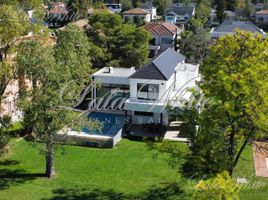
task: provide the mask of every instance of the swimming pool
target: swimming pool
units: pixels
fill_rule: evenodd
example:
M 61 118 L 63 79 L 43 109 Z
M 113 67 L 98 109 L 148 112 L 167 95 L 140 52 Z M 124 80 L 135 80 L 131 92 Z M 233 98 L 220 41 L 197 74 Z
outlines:
M 88 118 L 89 118 L 92 120 L 100 122 L 102 125 L 101 130 L 94 129 L 90 130 L 90 128 L 83 128 L 82 131 L 83 132 L 88 134 L 97 135 L 109 136 L 112 137 L 116 135 L 121 128 L 123 128 L 125 121 L 125 117 L 124 115 L 108 113 L 93 112 L 89 114 Z
M 123 115 L 107 113 L 96 112 L 92 112 L 87 116 L 92 120 L 96 120 L 102 123 L 101 130 L 92 129 L 88 128 L 84 128 L 79 132 L 71 129 L 65 130 L 66 131 L 61 130 L 57 133 L 56 142 L 63 144 L 78 145 L 83 146 L 113 148 L 121 139 L 124 125 L 125 121 L 125 116 Z M 67 130 L 67 134 L 65 134 L 66 132 Z

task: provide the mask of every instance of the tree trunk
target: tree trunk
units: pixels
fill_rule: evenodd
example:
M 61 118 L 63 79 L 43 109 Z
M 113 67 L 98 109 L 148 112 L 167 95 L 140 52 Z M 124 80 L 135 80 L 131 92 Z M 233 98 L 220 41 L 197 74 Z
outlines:
M 230 176 L 232 176 L 233 172 L 233 167 L 234 151 L 234 135 L 235 135 L 232 129 L 230 136 L 229 137 L 229 148 L 228 152 L 230 161 L 228 172 L 229 171 Z
M 54 178 L 55 176 L 55 172 L 54 159 L 53 152 L 48 152 L 46 156 L 46 177 L 49 178 Z
M 54 178 L 56 173 L 55 173 L 54 156 L 54 150 L 53 135 L 48 133 L 47 133 L 48 135 L 46 143 L 45 141 L 46 148 L 46 152 L 45 156 L 46 162 L 46 177 L 49 178 Z
M 251 134 L 249 134 L 246 138 L 237 155 L 234 161 L 233 167 L 235 167 L 236 166 L 241 155 L 244 149 L 249 141 Z

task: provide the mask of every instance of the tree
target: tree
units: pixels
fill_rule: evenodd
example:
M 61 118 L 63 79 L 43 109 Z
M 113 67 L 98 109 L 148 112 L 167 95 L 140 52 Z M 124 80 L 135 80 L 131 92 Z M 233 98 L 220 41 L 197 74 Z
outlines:
M 71 11 L 71 14 L 80 15 L 81 15 L 81 18 L 87 17 L 88 11 L 88 10 L 92 4 L 92 1 L 90 0 L 69 0 L 67 5 Z
M 235 182 L 229 175 L 228 172 L 224 172 L 220 174 L 219 174 L 214 178 L 213 178 L 206 180 L 202 180 L 194 187 L 197 191 L 197 199 L 206 200 L 208 199 L 213 200 L 239 200 L 239 190 L 240 188 Z
M 212 124 L 223 134 L 226 139 L 227 143 L 221 146 L 226 146 L 227 150 L 229 163 L 228 170 L 231 175 L 246 145 L 252 140 L 260 138 L 267 134 L 267 112 L 268 110 L 267 103 L 268 94 L 266 89 L 267 85 L 268 76 L 266 72 L 268 69 L 268 60 L 267 53 L 268 41 L 264 39 L 259 35 L 254 35 L 250 33 L 241 31 L 237 31 L 235 35 L 228 35 L 217 40 L 209 49 L 208 56 L 205 60 L 201 70 L 203 77 L 201 87 L 205 97 L 214 99 L 214 108 L 216 107 L 218 111 L 215 116 L 215 109 L 208 109 L 204 112 L 208 117 L 211 116 Z M 242 146 L 237 146 L 240 140 L 242 141 Z M 199 130 L 202 130 L 202 123 Z
M 191 18 L 189 22 L 190 24 L 190 29 L 193 30 L 197 29 L 198 28 L 203 28 L 208 20 L 209 18 L 211 7 L 210 2 L 207 0 L 201 0 L 197 3 L 196 10 L 194 17 Z
M 198 28 L 192 32 L 189 32 L 186 36 L 182 36 L 182 38 L 180 44 L 180 52 L 186 56 L 187 58 L 187 62 L 197 63 L 201 64 L 207 52 L 207 49 L 210 43 L 210 41 L 209 32 L 205 29 L 203 27 L 199 27 L 201 28 Z
M 27 95 L 22 97 L 20 105 L 23 109 L 25 115 L 24 118 L 24 123 L 28 126 L 33 127 L 33 133 L 38 140 L 42 141 L 43 145 L 42 151 L 45 157 L 46 167 L 46 171 L 45 173 L 48 178 L 53 178 L 55 175 L 55 164 L 54 158 L 56 146 L 55 141 L 57 132 L 67 126 L 70 127 L 75 128 L 76 124 L 81 122 L 86 123 L 86 118 L 78 118 L 82 114 L 74 112 L 71 108 L 74 106 L 74 102 L 78 99 L 81 92 L 89 81 L 90 64 L 88 54 L 88 44 L 85 35 L 72 27 L 67 27 L 65 31 L 58 34 L 58 42 L 55 48 L 55 54 L 53 49 L 37 42 L 31 42 L 25 45 L 20 51 L 19 62 L 21 65 L 26 67 L 27 74 L 31 75 L 38 84 L 33 90 L 28 91 Z M 27 54 L 30 50 L 32 58 L 29 61 Z M 68 91 L 63 92 L 61 91 L 68 85 Z M 66 106 L 70 108 L 66 110 L 61 108 L 60 106 Z M 41 51 L 43 56 L 38 55 Z
M 217 18 L 218 18 L 220 23 L 221 23 L 223 22 L 225 18 L 225 14 L 224 12 L 226 8 L 226 0 L 217 0 L 216 2 L 215 0 L 216 6 L 216 10 Z
M 250 20 L 251 17 L 254 11 L 254 10 L 251 0 L 245 0 L 245 2 L 244 15 Z
M 157 13 L 160 15 L 164 15 L 166 9 L 172 4 L 172 0 L 154 0 L 154 4 L 157 8 Z
M 8 144 L 10 139 L 10 135 L 9 135 L 7 130 L 11 125 L 11 118 L 8 116 L 2 116 L 4 117 L 0 118 L 0 157 L 2 153 L 4 153 L 5 148 Z
M 139 67 L 146 63 L 148 58 L 148 45 L 150 37 L 149 33 L 142 28 L 138 28 L 134 25 L 129 23 L 123 23 L 121 17 L 118 15 L 111 14 L 107 12 L 98 12 L 89 18 L 89 23 L 92 28 L 87 32 L 88 37 L 90 41 L 93 45 L 91 47 L 91 51 L 93 67 L 97 68 L 101 68 L 107 66 L 112 66 L 116 67 L 120 66 L 129 67 Z
M 129 10 L 133 8 L 133 4 L 131 0 L 122 0 L 122 10 L 123 12 L 127 10 Z

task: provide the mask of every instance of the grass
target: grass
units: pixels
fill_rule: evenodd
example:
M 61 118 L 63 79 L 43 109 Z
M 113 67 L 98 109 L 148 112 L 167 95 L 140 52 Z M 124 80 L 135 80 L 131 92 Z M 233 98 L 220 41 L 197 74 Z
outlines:
M 35 147 L 23 140 L 16 141 L 12 140 L 10 147 L 10 151 L 4 159 L 0 160 L 0 199 L 53 199 L 78 199 L 103 200 L 146 199 L 150 200 L 181 199 L 179 195 L 183 191 L 180 189 L 190 189 L 194 183 L 190 182 L 184 186 L 179 187 L 177 183 L 181 183 L 181 177 L 175 169 L 170 168 L 167 161 L 168 157 L 162 154 L 155 157 L 156 151 L 148 149 L 146 143 L 126 140 L 122 140 L 116 148 L 112 149 L 101 149 L 71 146 L 61 146 L 56 156 L 56 167 L 57 175 L 55 179 L 49 180 L 43 177 L 44 167 L 44 158 L 39 152 L 39 144 Z M 268 199 L 268 179 L 262 179 L 254 176 L 253 156 L 251 148 L 248 144 L 234 173 L 234 177 L 245 177 L 249 181 L 249 185 L 253 185 L 261 181 L 267 185 L 264 187 L 252 189 L 249 188 L 241 190 L 240 195 L 242 200 Z M 187 148 L 185 144 L 179 143 L 178 144 L 182 150 Z
M 23 140 L 18 141 L 12 141 L 10 151 L 6 158 L 0 162 L 0 199 L 57 199 L 58 195 L 63 199 L 68 199 L 67 196 L 75 195 L 74 199 L 85 197 L 85 199 L 112 199 L 109 195 L 117 197 L 116 199 L 120 199 L 122 195 L 150 196 L 162 189 L 162 194 L 167 189 L 174 191 L 178 194 L 179 188 L 175 188 L 172 184 L 180 181 L 180 177 L 175 169 L 171 169 L 167 163 L 167 157 L 162 155 L 154 157 L 156 152 L 148 149 L 145 143 L 125 140 L 121 141 L 116 149 L 102 149 L 68 146 L 62 146 L 58 152 L 56 159 L 56 167 L 57 175 L 55 179 L 49 180 L 42 176 L 44 169 L 44 159 L 39 152 L 39 148 L 33 146 Z M 98 198 L 92 197 L 92 195 L 101 195 Z M 186 144 L 180 144 L 182 147 Z
M 241 200 L 264 200 L 268 199 L 268 179 L 266 178 L 259 178 L 255 176 L 254 163 L 253 158 L 253 154 L 252 149 L 250 145 L 247 145 L 246 149 L 244 151 L 234 172 L 234 177 L 238 177 L 245 178 L 248 180 L 248 185 L 246 185 L 247 188 L 241 190 L 240 195 Z M 264 187 L 260 186 L 262 185 L 266 185 Z

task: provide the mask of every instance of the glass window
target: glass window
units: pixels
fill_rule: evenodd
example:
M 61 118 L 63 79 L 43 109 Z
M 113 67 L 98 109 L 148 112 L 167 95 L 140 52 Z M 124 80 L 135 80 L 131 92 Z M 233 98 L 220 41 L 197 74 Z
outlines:
M 137 95 L 138 99 L 143 99 L 154 100 L 158 99 L 159 93 L 159 85 L 157 84 L 143 84 L 139 83 L 137 88 Z
M 173 39 L 171 38 L 162 38 L 161 40 L 162 44 L 171 44 L 173 41 Z

